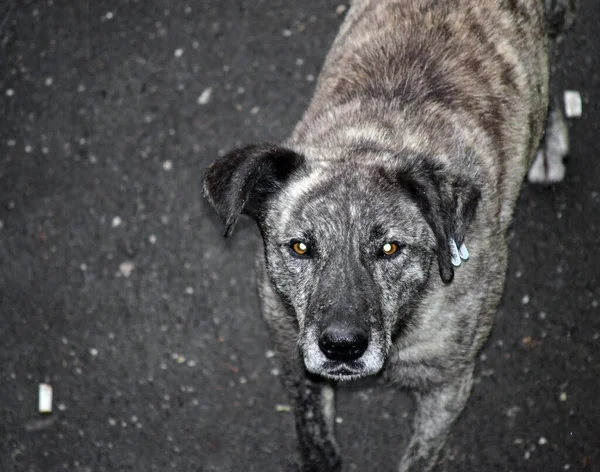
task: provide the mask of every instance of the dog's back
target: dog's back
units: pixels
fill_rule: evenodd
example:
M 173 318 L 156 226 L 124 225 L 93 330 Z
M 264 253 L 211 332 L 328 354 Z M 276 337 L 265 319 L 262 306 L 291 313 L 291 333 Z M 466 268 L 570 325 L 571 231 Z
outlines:
M 482 172 L 486 173 L 498 191 L 501 220 L 507 223 L 524 173 L 541 139 L 548 106 L 548 66 L 543 2 L 536 0 L 356 0 L 328 56 L 312 102 L 303 119 L 296 128 L 290 142 L 321 149 L 319 159 L 324 158 L 323 147 L 347 146 L 353 138 L 359 146 L 369 142 L 384 143 L 392 149 L 427 149 L 432 156 L 461 157 L 454 147 L 458 141 L 465 146 L 476 144 Z

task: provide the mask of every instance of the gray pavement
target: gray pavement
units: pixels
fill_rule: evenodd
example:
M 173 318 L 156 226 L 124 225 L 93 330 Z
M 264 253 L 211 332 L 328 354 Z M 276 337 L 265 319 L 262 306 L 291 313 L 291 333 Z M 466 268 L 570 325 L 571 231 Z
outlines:
M 131 1 L 3 0 L 0 9 L 0 471 L 168 471 L 288 471 L 295 455 L 293 425 L 265 326 L 260 317 L 252 261 L 259 235 L 250 220 L 241 222 L 231 240 L 223 241 L 218 223 L 201 196 L 201 171 L 222 151 L 244 142 L 284 138 L 308 104 L 321 63 L 343 17 L 338 0 L 279 0 Z M 600 38 L 597 32 L 600 10 L 597 0 L 582 0 L 576 28 L 565 40 L 555 87 L 582 91 L 584 116 L 569 123 L 573 147 L 566 182 L 549 188 L 525 185 L 511 235 L 511 255 L 507 291 L 492 335 L 477 364 L 477 381 L 472 398 L 451 439 L 447 471 L 600 471 L 600 286 Z M 401 392 L 367 383 L 343 390 L 339 403 L 338 433 L 347 471 L 393 471 L 408 432 L 411 403 Z M 54 387 L 54 412 L 44 417 L 37 412 L 38 383 L 48 382 Z

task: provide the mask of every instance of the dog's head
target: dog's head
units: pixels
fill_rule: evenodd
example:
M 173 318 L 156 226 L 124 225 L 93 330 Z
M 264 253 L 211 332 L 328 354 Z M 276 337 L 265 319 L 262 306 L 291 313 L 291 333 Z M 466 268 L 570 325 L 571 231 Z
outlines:
M 204 182 L 205 195 L 225 224 L 225 235 L 229 235 L 241 212 L 250 216 L 258 222 L 264 241 L 266 267 L 274 288 L 297 321 L 299 346 L 307 371 L 341 381 L 377 373 L 381 370 L 394 338 L 408 323 L 433 274 L 438 273 L 446 284 L 451 282 L 453 275 L 450 239 L 462 244 L 466 229 L 475 212 L 480 192 L 462 179 L 450 176 L 443 167 L 422 156 L 414 155 L 382 160 L 365 159 L 366 164 L 357 166 L 356 160 L 324 161 L 308 160 L 295 151 L 271 144 L 258 144 L 235 150 L 220 158 L 207 170 Z

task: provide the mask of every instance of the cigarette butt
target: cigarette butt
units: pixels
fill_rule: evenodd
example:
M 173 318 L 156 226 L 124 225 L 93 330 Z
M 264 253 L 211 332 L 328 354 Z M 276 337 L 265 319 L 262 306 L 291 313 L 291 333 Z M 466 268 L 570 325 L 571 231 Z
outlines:
M 52 413 L 52 394 L 53 390 L 51 385 L 43 383 L 39 385 L 39 413 Z

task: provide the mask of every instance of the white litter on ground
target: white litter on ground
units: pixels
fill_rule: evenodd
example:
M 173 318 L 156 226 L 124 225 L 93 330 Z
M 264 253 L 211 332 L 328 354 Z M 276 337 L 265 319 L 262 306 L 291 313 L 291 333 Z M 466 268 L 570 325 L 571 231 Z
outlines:
M 122 275 L 126 278 L 130 276 L 134 268 L 135 267 L 133 263 L 128 261 L 124 261 L 126 262 L 122 262 L 119 266 L 119 270 Z
M 198 98 L 198 101 L 197 99 L 199 105 L 205 105 L 209 103 L 212 95 L 212 87 L 207 87 Z
M 48 384 L 43 383 L 39 385 L 39 400 L 38 409 L 40 413 L 52 413 L 52 392 L 53 394 L 52 386 Z
M 578 118 L 582 116 L 582 99 L 580 94 L 578 91 L 566 90 L 564 93 L 565 113 L 567 118 Z

